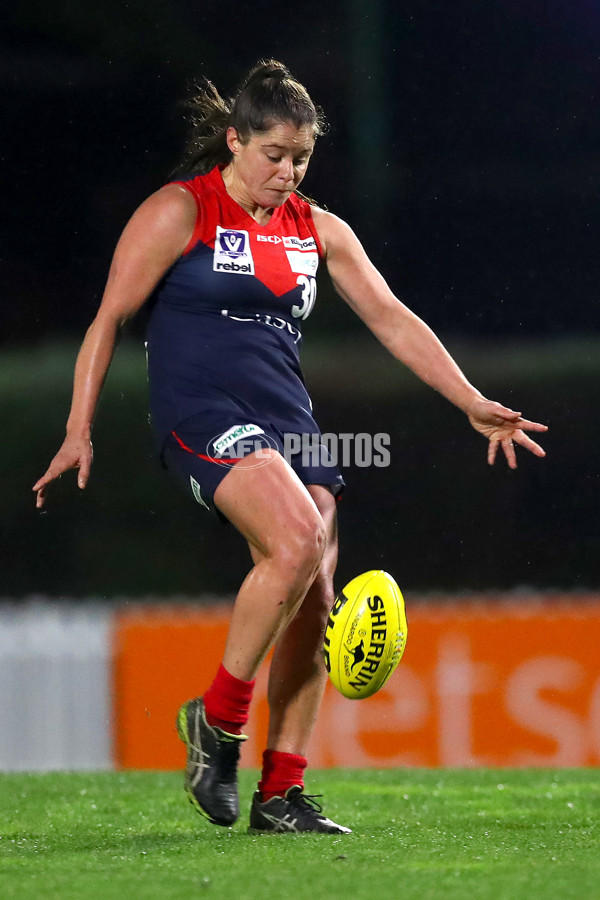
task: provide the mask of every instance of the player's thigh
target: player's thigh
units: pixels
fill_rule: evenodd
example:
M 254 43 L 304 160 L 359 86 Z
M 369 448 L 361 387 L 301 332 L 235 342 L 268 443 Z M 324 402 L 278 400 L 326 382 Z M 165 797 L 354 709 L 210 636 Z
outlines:
M 214 495 L 214 503 L 246 539 L 250 545 L 263 556 L 274 556 L 284 548 L 297 552 L 311 554 L 321 559 L 327 542 L 326 529 L 320 512 L 311 494 L 278 451 L 267 451 L 262 453 L 259 465 L 253 454 L 239 461 L 230 471 L 217 488 Z
M 336 568 L 338 556 L 338 537 L 337 504 L 330 488 L 323 485 L 307 485 L 306 487 L 318 510 L 322 520 L 325 533 L 326 543 L 319 574 L 332 578 Z M 256 546 L 249 544 L 250 551 L 254 564 L 258 564 L 264 557 L 263 552 Z

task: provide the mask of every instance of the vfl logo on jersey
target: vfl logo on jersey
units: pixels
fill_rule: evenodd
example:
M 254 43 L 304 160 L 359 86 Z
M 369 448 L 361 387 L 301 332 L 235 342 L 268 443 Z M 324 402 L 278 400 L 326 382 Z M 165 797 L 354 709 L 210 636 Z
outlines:
M 237 258 L 245 255 L 248 237 L 248 233 L 244 231 L 223 230 L 220 226 L 217 226 L 217 238 L 220 252 L 232 258 Z
M 254 263 L 250 247 L 248 232 L 243 230 L 225 229 L 217 225 L 213 261 L 213 272 L 226 272 L 232 274 L 243 274 L 254 275 Z

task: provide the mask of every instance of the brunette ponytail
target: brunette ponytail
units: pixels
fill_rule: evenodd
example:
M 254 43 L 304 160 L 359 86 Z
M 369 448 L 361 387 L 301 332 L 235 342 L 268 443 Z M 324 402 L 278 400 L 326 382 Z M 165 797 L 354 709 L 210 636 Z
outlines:
M 226 140 L 227 129 L 231 126 L 236 129 L 242 142 L 246 142 L 252 134 L 268 131 L 276 122 L 289 122 L 298 127 L 311 126 L 315 137 L 325 132 L 325 122 L 322 110 L 314 105 L 305 87 L 293 77 L 283 64 L 275 60 L 262 60 L 251 69 L 234 97 L 224 100 L 210 80 L 193 86 L 193 92 L 184 104 L 190 128 L 189 136 L 178 171 L 186 171 L 191 174 L 205 174 L 216 165 L 226 165 L 232 159 Z

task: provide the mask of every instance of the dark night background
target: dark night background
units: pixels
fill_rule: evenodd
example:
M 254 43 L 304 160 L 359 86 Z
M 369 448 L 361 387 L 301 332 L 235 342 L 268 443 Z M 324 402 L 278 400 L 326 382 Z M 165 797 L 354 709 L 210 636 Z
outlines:
M 485 448 L 448 404 L 379 361 L 373 342 L 323 279 L 317 309 L 305 329 L 308 379 L 326 431 L 390 431 L 394 465 L 388 470 L 351 470 L 340 514 L 342 532 L 341 581 L 366 568 L 387 567 L 403 585 L 421 590 L 597 587 L 600 570 L 597 461 L 600 333 L 599 99 L 600 9 L 592 1 L 527 3 L 512 0 L 437 2 L 427 0 L 286 4 L 247 2 L 29 0 L 13 8 L 1 36 L 3 216 L 0 220 L 0 392 L 3 414 L 1 596 L 185 594 L 234 590 L 248 563 L 236 538 L 191 507 L 161 480 L 145 419 L 143 359 L 140 352 L 144 316 L 131 326 L 121 349 L 124 360 L 134 359 L 134 376 L 118 358 L 97 418 L 95 477 L 83 497 L 62 486 L 44 515 L 35 514 L 28 491 L 62 441 L 74 352 L 98 305 L 114 244 L 133 208 L 170 177 L 185 135 L 177 105 L 192 78 L 206 75 L 228 94 L 258 57 L 282 58 L 325 110 L 331 131 L 321 140 L 302 189 L 350 222 L 395 291 L 442 336 L 479 388 L 551 425 L 544 462 L 521 456 L 518 473 L 485 467 Z

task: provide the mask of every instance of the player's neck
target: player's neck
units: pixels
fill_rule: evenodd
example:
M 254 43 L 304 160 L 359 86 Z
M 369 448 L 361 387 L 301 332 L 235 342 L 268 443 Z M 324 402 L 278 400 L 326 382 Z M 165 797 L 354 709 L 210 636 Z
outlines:
M 273 207 L 266 208 L 253 201 L 241 180 L 236 177 L 234 168 L 228 165 L 222 172 L 222 176 L 226 191 L 233 200 L 240 206 L 259 224 L 265 226 L 269 221 L 273 212 Z

